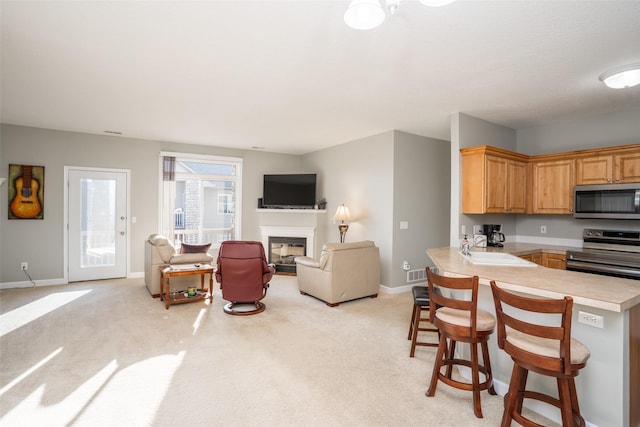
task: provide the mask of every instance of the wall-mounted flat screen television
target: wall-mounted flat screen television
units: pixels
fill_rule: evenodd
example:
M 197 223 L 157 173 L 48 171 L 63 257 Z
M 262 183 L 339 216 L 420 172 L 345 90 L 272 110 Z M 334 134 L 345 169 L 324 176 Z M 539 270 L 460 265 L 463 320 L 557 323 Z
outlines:
M 316 174 L 265 174 L 263 184 L 263 207 L 268 208 L 313 208 L 316 200 Z

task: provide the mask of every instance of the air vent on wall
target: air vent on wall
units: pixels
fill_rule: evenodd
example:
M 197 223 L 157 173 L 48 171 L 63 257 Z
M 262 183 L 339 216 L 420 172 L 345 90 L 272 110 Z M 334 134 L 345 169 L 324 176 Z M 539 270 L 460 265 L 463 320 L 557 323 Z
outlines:
M 417 269 L 413 270 L 409 270 L 407 273 L 407 282 L 415 282 L 422 281 L 422 282 L 426 281 L 426 270 L 424 269 Z

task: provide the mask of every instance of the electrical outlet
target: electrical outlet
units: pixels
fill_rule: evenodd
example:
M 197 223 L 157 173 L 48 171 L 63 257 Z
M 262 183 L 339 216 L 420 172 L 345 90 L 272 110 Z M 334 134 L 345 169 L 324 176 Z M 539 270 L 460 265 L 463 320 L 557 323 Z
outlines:
M 21 262 L 21 270 L 28 270 L 28 262 Z
M 477 235 L 482 234 L 482 226 L 480 225 L 473 225 L 473 235 Z
M 463 235 L 467 234 L 466 231 L 466 225 L 461 225 L 461 234 Z
M 402 267 L 404 271 L 408 271 L 412 268 L 411 267 L 408 261 L 404 260 L 406 261 L 403 261 L 403 267 Z
M 595 327 L 600 328 L 604 328 L 604 321 L 603 316 L 592 314 L 587 312 L 579 311 L 578 316 L 578 322 L 584 324 Z
M 547 232 L 547 226 L 545 225 L 541 225 L 540 228 L 540 233 L 542 234 L 546 234 Z

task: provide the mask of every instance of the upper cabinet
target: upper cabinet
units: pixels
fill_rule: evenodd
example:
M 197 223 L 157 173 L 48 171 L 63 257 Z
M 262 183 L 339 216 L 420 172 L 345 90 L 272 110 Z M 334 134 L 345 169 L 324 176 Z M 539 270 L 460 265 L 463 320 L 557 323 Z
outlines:
M 527 156 L 487 146 L 461 149 L 462 169 L 462 213 L 469 214 L 496 213 L 526 213 Z
M 532 177 L 530 190 L 531 192 L 531 213 L 538 214 L 573 214 L 573 188 L 575 184 L 575 175 L 574 170 L 575 160 L 571 157 L 551 160 L 533 160 L 531 164 Z
M 489 146 L 481 146 L 461 149 L 462 214 L 507 213 L 562 214 L 569 215 L 573 213 L 573 191 L 575 185 L 583 185 L 640 182 L 640 144 L 629 145 L 542 155 L 529 156 Z
M 582 185 L 620 183 L 640 182 L 640 150 L 633 151 L 614 153 L 606 155 L 595 155 L 576 159 L 576 185 Z

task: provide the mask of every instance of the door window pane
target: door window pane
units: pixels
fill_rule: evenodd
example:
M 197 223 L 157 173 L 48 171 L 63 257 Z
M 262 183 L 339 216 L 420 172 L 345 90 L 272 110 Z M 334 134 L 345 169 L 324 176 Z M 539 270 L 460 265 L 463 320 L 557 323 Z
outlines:
M 116 222 L 116 180 L 90 179 L 81 179 L 81 231 L 80 235 L 81 257 L 81 267 L 113 266 L 115 262 Z

